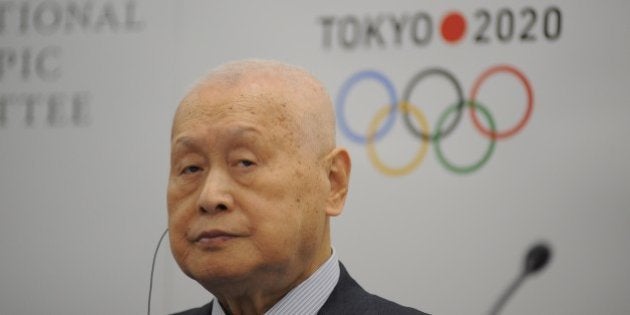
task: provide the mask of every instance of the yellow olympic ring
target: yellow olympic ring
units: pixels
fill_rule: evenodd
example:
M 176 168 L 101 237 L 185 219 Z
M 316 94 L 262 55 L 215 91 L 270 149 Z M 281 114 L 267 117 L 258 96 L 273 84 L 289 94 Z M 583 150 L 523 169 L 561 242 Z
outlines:
M 368 132 L 368 140 L 366 146 L 369 158 L 375 167 L 383 173 L 390 176 L 400 176 L 408 174 L 420 165 L 427 153 L 429 144 L 429 141 L 421 141 L 421 145 L 413 160 L 399 168 L 391 167 L 388 166 L 383 163 L 378 156 L 374 144 L 376 135 L 379 125 L 386 115 L 388 115 L 391 108 L 390 106 L 386 106 L 377 112 L 370 124 Z M 400 103 L 399 109 L 404 112 L 411 112 L 416 120 L 420 125 L 421 130 L 425 133 L 428 134 L 430 130 L 426 117 L 420 109 L 408 103 Z

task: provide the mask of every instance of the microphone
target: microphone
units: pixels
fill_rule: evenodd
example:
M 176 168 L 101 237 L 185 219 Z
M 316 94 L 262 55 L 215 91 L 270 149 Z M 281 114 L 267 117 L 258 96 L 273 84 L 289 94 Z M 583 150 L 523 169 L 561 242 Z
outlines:
M 539 243 L 532 246 L 528 251 L 525 257 L 523 268 L 521 272 L 508 288 L 507 288 L 496 302 L 494 306 L 489 313 L 491 315 L 498 315 L 502 308 L 519 287 L 526 278 L 531 275 L 540 272 L 547 265 L 551 258 L 552 254 L 550 247 L 544 243 Z

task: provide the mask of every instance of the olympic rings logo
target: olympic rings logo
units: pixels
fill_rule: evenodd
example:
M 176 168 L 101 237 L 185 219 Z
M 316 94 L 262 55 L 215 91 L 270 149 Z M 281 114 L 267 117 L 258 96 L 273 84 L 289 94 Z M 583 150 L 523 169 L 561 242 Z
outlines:
M 419 166 L 424 159 L 428 150 L 429 143 L 433 142 L 438 161 L 448 170 L 460 174 L 472 173 L 482 167 L 490 158 L 498 140 L 504 140 L 513 136 L 522 130 L 528 122 L 532 114 L 534 102 L 534 94 L 528 78 L 518 69 L 510 65 L 496 65 L 487 69 L 475 80 L 467 98 L 464 98 L 464 93 L 459 82 L 452 73 L 442 68 L 435 67 L 422 70 L 413 76 L 403 91 L 402 99 L 398 98 L 395 88 L 389 79 L 380 72 L 372 70 L 366 70 L 355 73 L 343 83 L 336 100 L 336 109 L 340 130 L 350 140 L 359 144 L 366 145 L 369 158 L 374 166 L 384 174 L 394 176 L 406 175 Z M 482 85 L 489 77 L 501 73 L 505 73 L 515 76 L 525 89 L 526 95 L 526 109 L 524 114 L 515 125 L 504 130 L 497 130 L 494 118 L 488 109 L 477 98 Z M 348 125 L 344 109 L 348 95 L 353 87 L 365 80 L 374 80 L 385 88 L 389 99 L 388 106 L 381 108 L 370 122 L 367 134 L 363 135 L 351 129 Z M 450 161 L 444 154 L 441 143 L 455 128 L 460 121 L 466 107 L 474 125 L 482 136 L 488 139 L 488 144 L 484 154 L 479 160 L 468 165 L 458 165 Z M 410 103 L 412 92 L 421 81 L 432 76 L 442 76 L 454 87 L 458 99 L 443 111 L 432 131 L 422 110 Z M 399 111 L 409 132 L 419 139 L 421 143 L 417 152 L 411 161 L 401 167 L 392 167 L 387 165 L 379 158 L 374 143 L 384 138 L 394 125 L 397 115 Z M 450 115 L 456 115 L 449 124 L 445 124 Z M 478 113 L 482 116 L 486 123 L 485 125 L 480 121 Z M 420 128 L 415 127 L 412 119 L 416 121 Z

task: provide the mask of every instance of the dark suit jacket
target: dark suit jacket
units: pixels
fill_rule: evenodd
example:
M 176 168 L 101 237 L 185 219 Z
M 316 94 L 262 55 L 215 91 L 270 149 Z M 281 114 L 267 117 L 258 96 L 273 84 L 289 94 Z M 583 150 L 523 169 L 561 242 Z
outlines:
M 378 296 L 366 292 L 349 274 L 341 262 L 340 265 L 340 275 L 339 280 L 328 299 L 318 313 L 321 315 L 330 315 L 365 314 L 369 315 L 384 314 L 400 314 L 419 315 L 426 314 L 412 308 L 402 306 L 398 304 L 384 299 Z M 172 315 L 210 315 L 212 308 L 212 301 L 202 307 L 188 310 Z

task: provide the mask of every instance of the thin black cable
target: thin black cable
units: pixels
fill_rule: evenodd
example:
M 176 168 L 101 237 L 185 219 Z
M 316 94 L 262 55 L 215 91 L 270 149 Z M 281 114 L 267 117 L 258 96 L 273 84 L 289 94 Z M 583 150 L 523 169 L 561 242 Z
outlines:
M 163 233 L 160 238 L 155 249 L 152 262 L 150 277 L 149 289 L 148 296 L 147 315 L 150 315 L 151 309 L 151 301 L 153 282 L 153 278 L 156 260 L 157 254 L 160 246 L 162 242 L 168 231 L 168 227 Z

